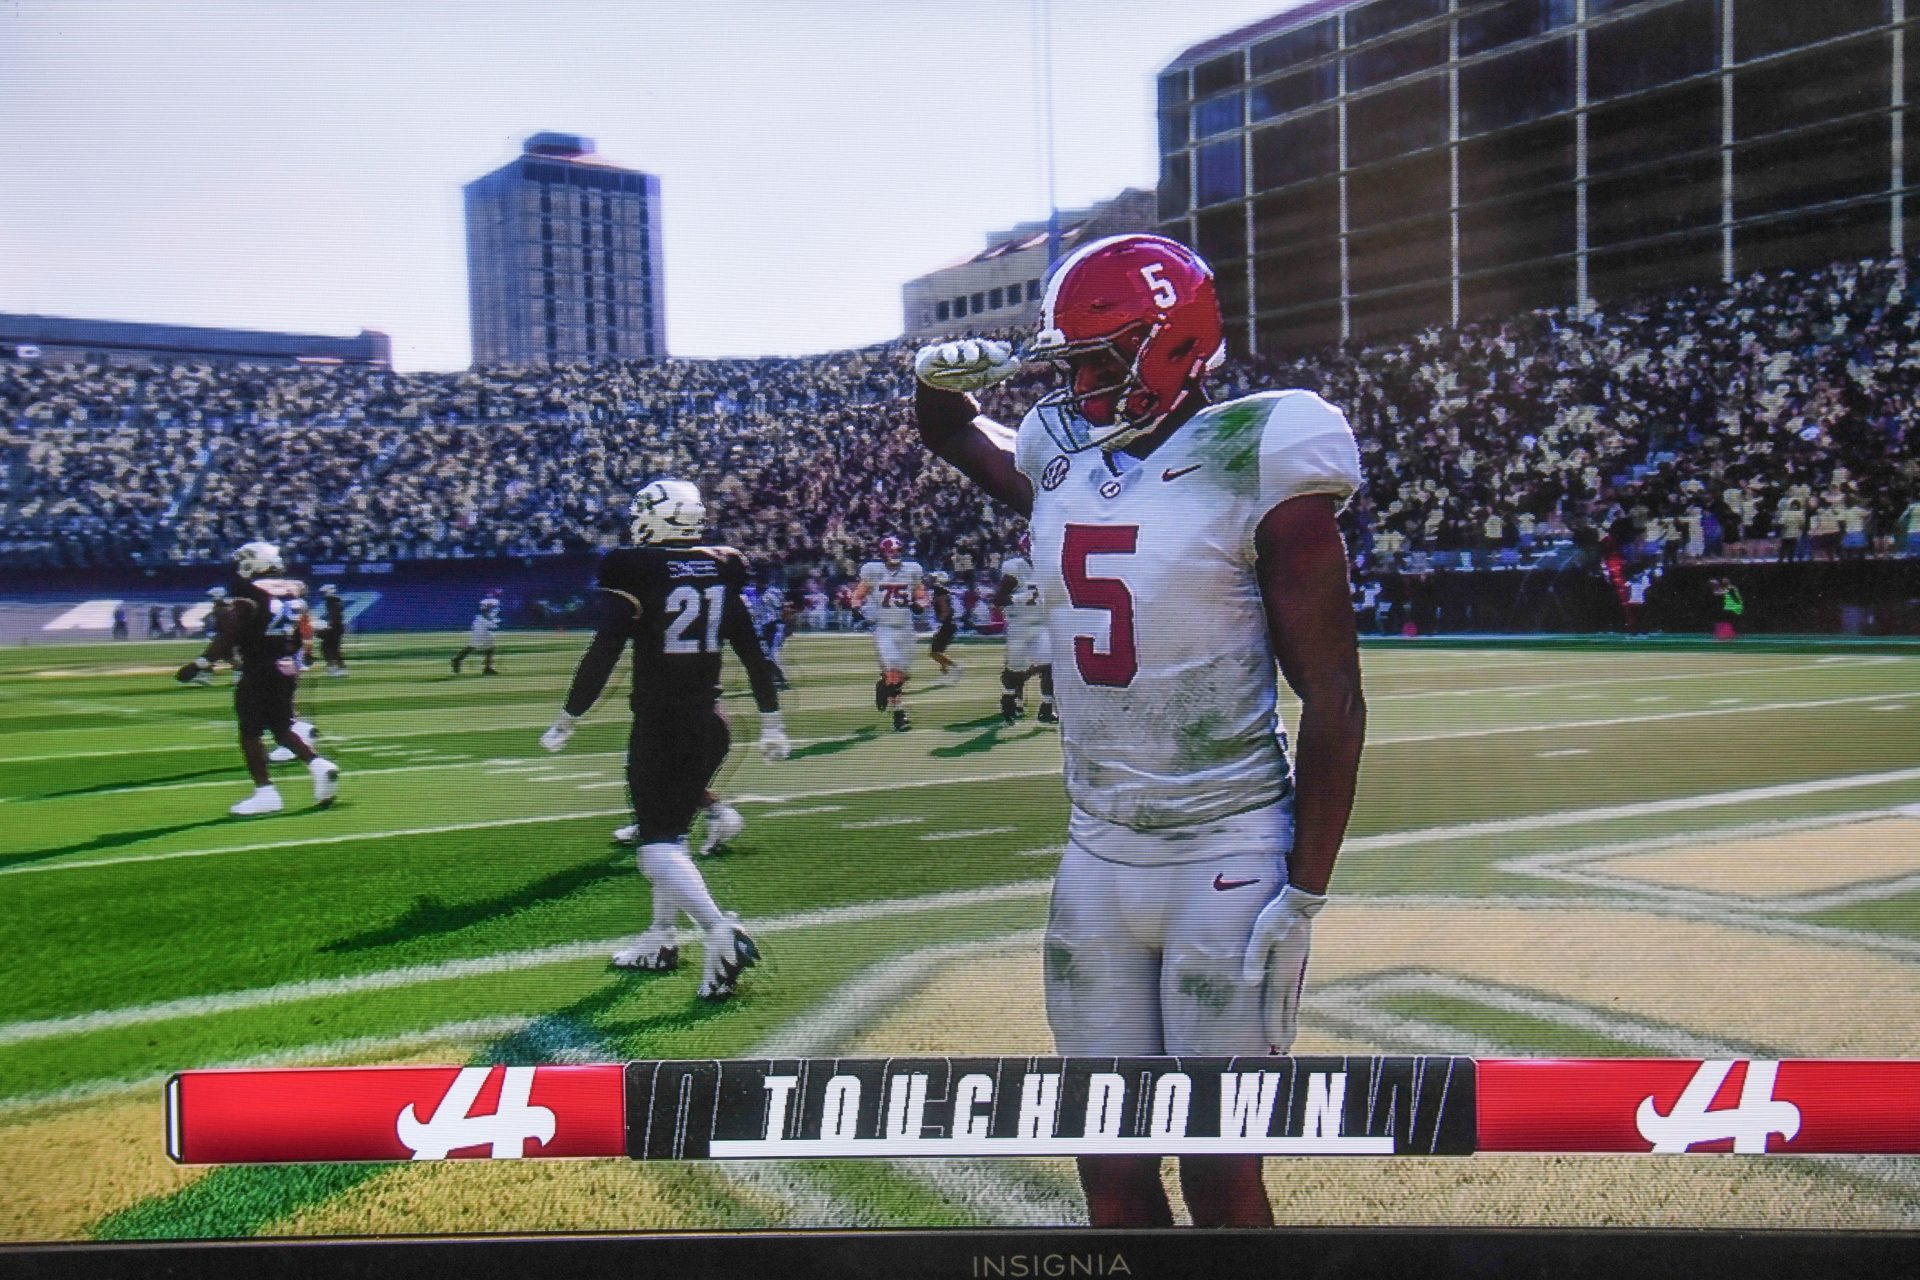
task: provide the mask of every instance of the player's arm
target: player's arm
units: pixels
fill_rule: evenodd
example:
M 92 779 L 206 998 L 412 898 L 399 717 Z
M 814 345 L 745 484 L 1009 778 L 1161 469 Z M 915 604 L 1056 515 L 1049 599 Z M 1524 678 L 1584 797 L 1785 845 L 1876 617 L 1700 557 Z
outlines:
M 758 745 L 763 757 L 770 762 L 786 759 L 791 747 L 780 711 L 774 666 L 761 645 L 750 613 L 737 590 L 728 590 L 723 611 L 721 633 L 746 671 L 756 705 L 761 714 L 761 732 Z
M 226 609 L 219 612 L 216 632 L 201 654 L 176 672 L 176 679 L 183 683 L 192 681 L 221 661 L 230 661 L 238 643 L 243 609 L 250 610 L 254 607 L 253 601 L 243 598 L 234 598 Z
M 626 592 L 603 588 L 598 606 L 598 619 L 595 632 L 578 664 L 560 716 L 541 738 L 541 745 L 550 751 L 560 751 L 571 736 L 579 719 L 589 711 L 600 696 L 618 663 L 639 612 L 638 600 Z
M 993 599 L 994 604 L 1003 609 L 1009 606 L 1013 602 L 1018 585 L 1017 580 L 1013 575 L 1002 575 Z
M 1029 516 L 1034 500 L 1032 484 L 1015 463 L 1015 433 L 981 414 L 972 393 L 1018 373 L 1020 363 L 1008 343 L 966 340 L 931 344 L 916 353 L 916 423 L 923 442 L 932 453 L 955 466 L 992 497 Z
M 1262 519 L 1256 531 L 1257 568 L 1271 643 L 1286 681 L 1303 702 L 1296 733 L 1295 845 L 1288 861 L 1290 883 L 1312 894 L 1325 894 L 1352 807 L 1365 734 L 1366 718 L 1344 545 L 1336 522 L 1337 502 L 1331 494 L 1312 493 L 1283 501 Z
M 850 608 L 857 610 L 863 605 L 869 593 L 870 584 L 863 579 L 852 591 L 848 598 L 848 604 Z

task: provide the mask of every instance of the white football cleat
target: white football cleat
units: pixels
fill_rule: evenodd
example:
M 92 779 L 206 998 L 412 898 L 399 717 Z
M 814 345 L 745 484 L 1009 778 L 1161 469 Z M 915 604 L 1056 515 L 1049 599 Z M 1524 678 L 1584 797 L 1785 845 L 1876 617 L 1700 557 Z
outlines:
M 728 917 L 707 932 L 704 941 L 704 964 L 703 979 L 696 992 L 698 998 L 708 1001 L 721 1001 L 734 996 L 740 974 L 760 960 L 760 953 L 754 941 L 733 917 Z
M 615 829 L 612 835 L 613 841 L 630 844 L 635 842 L 637 836 L 638 826 L 634 824 Z
M 612 957 L 612 966 L 622 969 L 664 972 L 676 969 L 679 962 L 677 936 L 672 930 L 650 930 L 631 946 L 615 952 Z
M 317 743 L 319 736 L 317 729 L 313 722 L 301 719 L 295 719 L 291 726 L 293 732 L 311 745 Z
M 329 666 L 325 674 L 329 677 L 342 678 L 347 677 L 351 674 L 345 666 Z
M 738 811 L 729 806 L 718 804 L 708 810 L 706 829 L 698 852 L 702 857 L 712 856 L 717 850 L 744 830 L 744 819 Z
M 258 816 L 281 812 L 284 807 L 283 800 L 275 786 L 269 785 L 264 787 L 258 787 L 251 796 L 231 806 L 230 813 L 235 816 Z
M 268 753 L 267 759 L 273 763 L 284 763 L 292 761 L 297 758 L 292 749 L 284 746 L 277 746 Z
M 315 806 L 326 807 L 332 803 L 337 793 L 339 773 L 338 767 L 331 762 L 321 757 L 316 757 L 308 764 L 313 781 L 313 795 Z

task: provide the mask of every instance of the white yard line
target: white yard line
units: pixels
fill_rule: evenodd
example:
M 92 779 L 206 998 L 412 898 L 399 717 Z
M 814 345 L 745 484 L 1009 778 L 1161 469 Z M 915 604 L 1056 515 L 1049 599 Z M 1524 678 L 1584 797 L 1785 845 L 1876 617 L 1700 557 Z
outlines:
M 1469 698 L 1497 693 L 1515 697 L 1560 690 L 1590 690 L 1597 687 L 1678 681 L 1709 680 L 1732 680 L 1746 677 L 1798 672 L 1827 672 L 1835 669 L 1832 665 L 1802 664 L 1733 668 L 1720 670 L 1595 678 L 1544 683 L 1527 683 L 1429 691 L 1370 695 L 1367 700 L 1369 705 L 1400 700 L 1428 700 L 1442 698 Z M 1893 660 L 1849 655 L 1847 661 L 1856 665 L 1880 665 L 1885 661 Z
M 917 835 L 916 840 L 923 842 L 940 842 L 970 839 L 1008 833 L 1018 829 L 1010 825 L 975 829 L 933 832 Z
M 1691 889 L 1597 869 L 1594 865 L 1625 857 L 1692 847 L 1700 844 L 1816 831 L 1884 818 L 1920 816 L 1911 806 L 1851 811 L 1800 818 L 1744 823 L 1633 841 L 1615 842 L 1504 859 L 1494 864 L 1497 870 L 1645 899 L 1738 912 L 1797 916 L 1920 892 L 1920 873 L 1904 873 L 1829 889 L 1766 897 Z
M 1844 776 L 1619 805 L 1613 805 L 1414 829 L 1348 839 L 1342 846 L 1344 852 L 1369 852 L 1421 844 L 1617 822 L 1644 817 L 1748 805 L 1863 788 L 1920 781 L 1920 767 L 1901 770 Z
M 1366 744 L 1368 748 L 1487 737 L 1513 733 L 1550 732 L 1561 730 L 1597 728 L 1738 715 L 1760 712 L 1810 709 L 1884 701 L 1892 694 L 1875 694 L 1786 702 L 1760 703 L 1742 706 L 1622 716 L 1541 724 L 1495 726 L 1484 728 L 1402 735 L 1371 739 Z
M 488 976 L 605 956 L 631 937 L 625 936 L 323 979 L 315 979 L 76 1015 L 0 1024 L 0 1046 L 360 993 L 402 988 L 433 982 Z M 751 922 L 754 933 L 776 934 L 930 912 L 941 912 L 1039 897 L 1051 889 L 1049 880 L 1025 880 L 981 888 L 871 901 L 771 917 Z
M 838 823 L 838 827 L 843 830 L 869 830 L 917 824 L 925 822 L 926 818 L 922 816 L 891 816 Z
M 1497 736 L 1512 733 L 1528 733 L 1621 726 L 1784 710 L 1810 709 L 1864 703 L 1885 703 L 1891 694 L 1880 693 L 1824 699 L 1768 703 L 1601 718 L 1524 724 L 1382 736 L 1369 739 L 1368 748 L 1378 748 Z M 89 793 L 90 797 L 152 791 L 161 792 L 208 787 L 232 787 L 232 777 L 198 782 L 151 784 L 136 784 Z M 344 760 L 347 777 L 379 776 L 391 773 L 468 767 L 459 761 L 358 770 L 352 768 L 352 752 Z M 585 784 L 579 790 L 614 789 L 625 786 L 624 780 L 614 779 Z M 624 751 L 581 753 L 570 758 L 577 760 L 622 756 Z M 551 762 L 528 761 L 511 766 L 530 771 L 553 767 Z M 70 798 L 21 796 L 8 799 L 8 803 L 27 803 Z M 13 759 L 52 759 L 64 757 L 29 757 Z M 816 739 L 802 741 L 840 741 L 845 739 Z M 332 736 L 326 742 L 345 741 Z M 433 730 L 438 735 L 449 730 Z M 121 753 L 84 753 L 108 755 Z
M 453 1022 L 412 1032 L 358 1037 L 289 1048 L 251 1057 L 192 1067 L 197 1070 L 249 1069 L 295 1063 L 318 1063 L 354 1057 L 380 1055 L 393 1051 L 441 1043 L 497 1038 L 521 1033 L 541 1019 L 522 1015 Z M 171 1073 L 90 1081 L 55 1090 L 0 1099 L 0 1115 L 44 1105 L 89 1100 L 163 1085 Z
M 0 1044 L 100 1029 L 355 992 L 522 969 L 588 957 L 618 943 L 618 939 L 592 943 L 578 943 L 339 978 L 321 979 L 220 995 L 196 997 L 133 1008 L 0 1026 Z M 1387 833 L 1347 841 L 1347 851 L 1364 852 L 1433 842 L 1618 821 L 1627 818 L 1694 811 L 1920 780 L 1920 768 L 1621 805 Z M 1028 880 L 981 889 L 865 903 L 777 918 L 757 926 L 770 932 L 1042 895 L 1050 890 L 1050 880 Z M 1800 926 L 1818 936 L 1868 937 L 1815 926 Z M 1739 918 L 1738 913 L 1718 911 L 1709 914 Z M 1905 948 L 1920 955 L 1920 942 Z M 614 816 L 623 811 L 576 816 Z M 515 824 L 549 819 L 516 819 Z

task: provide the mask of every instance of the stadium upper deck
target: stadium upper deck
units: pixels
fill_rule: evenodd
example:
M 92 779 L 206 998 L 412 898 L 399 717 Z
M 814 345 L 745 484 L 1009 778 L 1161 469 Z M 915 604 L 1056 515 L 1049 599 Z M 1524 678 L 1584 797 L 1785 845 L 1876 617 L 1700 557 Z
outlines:
M 908 351 L 899 345 L 799 359 L 640 363 L 440 374 L 179 365 L 140 369 L 0 363 L 1 459 L 0 555 L 17 565 L 211 561 L 246 539 L 271 533 L 299 560 L 443 558 L 579 550 L 616 537 L 630 488 L 661 471 L 689 474 L 715 495 L 722 535 L 762 561 L 794 567 L 845 566 L 890 532 L 913 540 L 921 557 L 995 559 L 1015 531 L 1011 517 L 984 507 L 914 443 L 905 396 Z M 1911 417 L 1920 383 L 1920 320 L 1901 259 L 1878 259 L 1803 272 L 1766 272 L 1580 313 L 1567 308 L 1327 350 L 1286 363 L 1247 358 L 1230 364 L 1215 386 L 1226 395 L 1266 386 L 1311 386 L 1347 410 L 1361 439 L 1368 485 L 1349 510 L 1351 545 L 1363 557 L 1501 560 L 1587 527 L 1674 557 L 1785 535 L 1825 554 L 1900 549 L 1920 524 Z M 1037 371 L 992 394 L 989 410 L 1013 422 L 1047 376 Z

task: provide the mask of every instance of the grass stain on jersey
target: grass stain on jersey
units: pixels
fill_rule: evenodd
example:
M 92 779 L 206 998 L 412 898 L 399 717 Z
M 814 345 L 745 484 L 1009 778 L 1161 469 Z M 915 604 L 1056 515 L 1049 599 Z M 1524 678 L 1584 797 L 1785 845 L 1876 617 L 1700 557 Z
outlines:
M 1206 423 L 1213 451 L 1223 471 L 1235 475 L 1257 471 L 1264 426 L 1272 410 L 1272 405 L 1262 399 L 1234 404 L 1208 416 Z
M 1232 1003 L 1237 989 L 1230 983 L 1209 977 L 1203 974 L 1189 973 L 1182 976 L 1177 985 L 1178 992 L 1193 1001 L 1197 1006 L 1214 1013 L 1224 1012 Z
M 1066 986 L 1077 986 L 1080 980 L 1072 950 L 1058 943 L 1049 942 L 1044 949 L 1044 963 L 1048 982 Z

